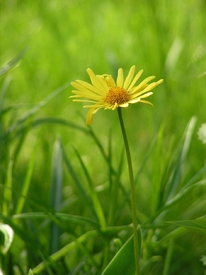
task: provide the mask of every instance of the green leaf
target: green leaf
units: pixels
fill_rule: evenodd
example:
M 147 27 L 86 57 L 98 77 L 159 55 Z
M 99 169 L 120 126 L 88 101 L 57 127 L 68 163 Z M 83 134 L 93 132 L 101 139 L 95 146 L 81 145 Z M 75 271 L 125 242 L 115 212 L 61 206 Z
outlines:
M 61 144 L 60 140 L 57 140 L 54 145 L 53 155 L 52 174 L 52 178 L 51 199 L 51 205 L 54 210 L 55 211 L 59 211 L 61 207 L 62 199 L 62 187 L 63 183 L 62 162 L 62 153 Z M 56 252 L 59 248 L 60 229 L 57 224 L 53 223 L 51 224 L 50 233 L 50 254 Z
M 38 274 L 47 267 L 48 263 L 49 260 L 49 262 L 53 261 L 56 261 L 63 257 L 69 253 L 72 252 L 74 248 L 82 246 L 87 241 L 91 238 L 97 238 L 95 237 L 99 236 L 99 230 L 91 230 L 93 231 L 88 231 L 84 234 L 82 235 L 74 241 L 68 244 L 63 247 L 58 251 L 51 255 L 47 260 L 42 262 L 32 269 L 34 274 Z
M 84 217 L 82 216 L 78 216 L 69 214 L 61 213 L 57 213 L 57 212 L 54 214 L 47 212 L 46 213 L 40 212 L 28 212 L 26 213 L 16 214 L 11 217 L 14 219 L 42 219 L 51 218 L 52 216 L 58 218 L 59 220 L 63 220 L 68 221 L 71 223 L 78 224 L 84 224 L 82 225 L 88 224 L 92 226 L 99 227 L 98 223 L 96 223 L 92 220 Z
M 98 218 L 99 223 L 102 228 L 104 228 L 106 227 L 106 223 L 103 210 L 99 199 L 93 183 L 86 166 L 85 165 L 80 155 L 76 149 L 74 149 L 76 154 L 78 158 L 83 171 L 84 171 L 85 176 L 86 176 L 89 188 L 91 199 L 93 203 L 96 214 Z
M 26 176 L 24 181 L 22 185 L 21 194 L 21 196 L 19 197 L 15 211 L 15 214 L 18 214 L 22 212 L 27 196 L 29 189 L 31 181 L 33 171 L 34 167 L 35 156 L 37 145 L 36 145 L 33 150 L 26 173 Z
M 62 168 L 62 155 L 61 144 L 60 140 L 57 140 L 54 145 L 53 155 L 52 174 L 52 179 L 51 198 L 51 203 L 52 207 L 55 211 L 59 211 L 61 207 L 62 199 L 62 183 L 63 179 Z
M 172 221 L 169 222 L 180 227 L 183 227 L 196 232 L 201 234 L 206 235 L 206 216 L 204 216 L 197 219 L 193 220 Z
M 80 126 L 75 123 L 74 123 L 62 118 L 52 117 L 46 117 L 42 118 L 38 118 L 34 120 L 33 119 L 32 127 L 36 127 L 43 124 L 58 124 L 67 127 L 72 128 L 81 132 L 87 135 L 89 134 L 89 132 L 87 128 Z
M 33 275 L 33 272 L 30 268 L 28 275 Z
M 0 246 L 0 252 L 4 254 L 6 254 L 10 247 L 13 240 L 13 236 L 14 234 L 13 230 L 9 225 L 0 223 L 0 231 L 3 235 L 3 238 L 0 238 L 0 240 L 2 240 L 4 241 L 1 241 Z
M 122 275 L 128 274 L 126 275 L 134 275 L 135 271 L 134 249 L 134 243 L 133 236 L 129 238 L 129 239 L 122 247 L 117 253 L 111 261 L 103 272 L 102 275 L 111 275 L 115 274 Z
M 17 130 L 26 120 L 34 116 L 39 110 L 45 106 L 53 99 L 68 87 L 70 84 L 71 83 L 67 82 L 55 90 L 48 96 L 43 100 L 28 111 L 20 117 L 20 118 L 16 120 L 14 124 L 11 125 L 8 130 L 8 134 L 10 134 Z
M 182 166 L 186 159 L 190 146 L 192 137 L 194 130 L 195 125 L 197 120 L 196 117 L 192 117 L 189 122 L 186 128 L 183 138 L 183 142 L 180 143 L 180 147 L 177 153 L 177 158 L 173 164 L 172 163 L 171 170 L 172 168 L 164 193 L 164 204 L 166 204 L 169 200 L 173 198 L 176 193 L 178 189 L 179 184 L 181 180 L 182 172 Z
M 5 74 L 17 65 L 22 58 L 25 54 L 27 50 L 27 48 L 24 49 L 16 56 L 5 65 L 4 66 L 0 68 L 0 76 Z
M 65 161 L 66 167 L 67 169 L 72 178 L 77 190 L 78 190 L 79 194 L 82 198 L 82 202 L 84 202 L 86 206 L 90 209 L 92 216 L 97 220 L 96 214 L 93 203 L 92 203 L 91 199 L 87 193 L 87 192 L 85 188 L 83 183 L 82 185 L 82 182 L 78 174 L 74 168 L 70 160 L 67 156 L 65 152 L 63 147 L 62 146 L 63 153 L 64 163 Z

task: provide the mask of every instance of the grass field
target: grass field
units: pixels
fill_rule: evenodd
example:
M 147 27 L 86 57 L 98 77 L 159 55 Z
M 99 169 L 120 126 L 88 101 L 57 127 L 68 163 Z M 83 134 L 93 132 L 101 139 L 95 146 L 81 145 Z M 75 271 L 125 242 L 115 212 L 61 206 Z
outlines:
M 87 112 L 81 103 L 74 103 L 70 98 L 73 87 L 69 84 L 77 79 L 89 81 L 86 69 L 90 68 L 97 74 L 112 74 L 115 78 L 119 67 L 127 73 L 132 65 L 144 70 L 142 79 L 154 74 L 157 80 L 163 78 L 164 82 L 154 90 L 150 99 L 154 107 L 144 104 L 132 104 L 122 110 L 133 163 L 138 229 L 141 246 L 140 270 L 142 275 L 206 275 L 206 145 L 198 138 L 197 131 L 206 120 L 206 4 L 204 0 L 192 1 L 154 1 L 114 0 L 96 1 L 72 0 L 28 1 L 0 0 L 0 6 L 0 152 L 0 273 L 5 275 L 44 274 L 94 275 L 134 274 L 133 244 L 130 239 L 132 235 L 132 223 L 129 180 L 123 140 L 116 111 L 100 110 L 95 115 L 91 126 L 86 126 L 85 121 Z

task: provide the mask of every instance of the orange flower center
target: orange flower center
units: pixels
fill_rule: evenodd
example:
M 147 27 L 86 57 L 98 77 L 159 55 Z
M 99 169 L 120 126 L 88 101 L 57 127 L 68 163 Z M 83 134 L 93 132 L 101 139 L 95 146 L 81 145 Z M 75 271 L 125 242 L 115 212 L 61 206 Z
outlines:
M 129 98 L 130 100 L 130 95 L 127 91 L 122 88 L 118 87 L 114 87 L 110 89 L 107 93 L 104 99 L 105 102 L 113 105 L 116 103 L 118 104 L 122 104 L 128 102 Z

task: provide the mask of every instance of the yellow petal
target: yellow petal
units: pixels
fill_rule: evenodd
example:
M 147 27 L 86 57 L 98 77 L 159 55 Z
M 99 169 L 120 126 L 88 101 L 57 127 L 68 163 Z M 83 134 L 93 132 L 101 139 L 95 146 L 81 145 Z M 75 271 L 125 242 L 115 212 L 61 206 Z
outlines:
M 144 93 L 149 91 L 153 89 L 164 81 L 160 80 L 159 81 L 148 84 L 147 85 L 145 89 L 144 87 Z M 142 92 L 141 93 L 142 95 Z
M 140 98 L 138 97 L 136 98 L 132 98 L 134 99 L 129 100 L 129 103 L 133 104 L 139 102 L 140 100 Z
M 141 99 L 144 98 L 148 97 L 153 94 L 153 92 L 149 92 L 140 96 Z
M 140 100 L 141 103 L 148 104 L 152 106 L 154 105 L 150 102 L 145 100 Z
M 136 83 L 142 74 L 143 72 L 143 70 L 140 70 L 136 75 L 132 82 L 128 88 L 127 90 L 130 91 Z
M 116 84 L 114 80 L 111 75 L 103 75 L 105 80 L 106 81 L 108 86 L 111 87 L 116 87 Z
M 97 94 L 87 90 L 83 89 L 81 90 L 72 90 L 72 93 L 81 97 L 88 98 L 96 100 L 100 100 L 103 96 L 101 96 Z
M 112 107 L 112 108 L 110 109 L 115 110 L 119 107 L 118 103 L 115 103 Z
M 149 84 L 147 84 L 148 82 L 155 78 L 155 76 L 152 76 L 148 77 L 142 81 L 139 85 L 132 88 L 131 94 L 137 93 L 138 92 L 146 88 Z
M 128 107 L 129 103 L 127 102 L 123 104 L 118 105 L 121 107 L 125 107 L 124 108 Z
M 93 85 L 96 88 L 104 94 L 105 92 L 105 91 L 101 83 L 94 73 L 89 67 L 87 70 L 87 72 L 90 78 Z
M 87 114 L 86 122 L 86 126 L 87 124 L 88 126 L 92 124 L 93 111 L 95 110 L 91 109 L 90 109 Z
M 104 108 L 105 108 L 105 104 L 97 103 L 95 101 L 93 105 L 84 105 L 83 108 L 87 108 L 94 109 L 95 107 L 95 109 L 99 108 L 97 109 Z
M 95 105 L 96 101 L 92 101 L 81 99 L 74 99 L 73 102 L 79 102 L 90 103 L 94 103 Z
M 107 91 L 108 93 L 109 88 L 107 83 L 105 79 L 101 76 L 97 76 L 98 79 L 104 89 L 106 95 Z
M 76 82 L 78 83 L 82 86 L 90 91 L 91 91 L 99 95 L 102 95 L 102 92 L 100 91 L 95 87 L 89 83 L 85 82 L 86 81 L 77 80 Z M 75 82 L 71 82 L 74 83 L 75 83 Z
M 124 83 L 123 87 L 126 91 L 128 87 L 132 80 L 134 76 L 135 70 L 135 66 L 133 65 L 130 70 L 127 77 L 126 78 L 124 82 Z
M 117 81 L 115 82 L 117 82 L 117 86 L 119 87 L 123 87 L 124 79 L 123 69 L 121 67 L 118 71 Z

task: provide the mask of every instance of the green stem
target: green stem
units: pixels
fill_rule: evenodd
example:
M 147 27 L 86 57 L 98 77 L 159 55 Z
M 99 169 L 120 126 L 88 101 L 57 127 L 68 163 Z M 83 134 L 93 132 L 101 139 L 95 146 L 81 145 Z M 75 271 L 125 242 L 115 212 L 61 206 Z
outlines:
M 174 244 L 173 246 L 173 239 L 170 239 L 168 246 L 167 252 L 164 264 L 163 273 L 163 275 L 168 275 L 170 270 L 170 267 L 172 256 Z
M 121 108 L 118 108 L 117 110 L 122 133 L 124 142 L 127 159 L 130 182 L 131 194 L 132 214 L 133 224 L 134 244 L 135 263 L 136 269 L 136 275 L 140 275 L 139 252 L 138 249 L 138 243 L 137 224 L 136 210 L 135 201 L 135 190 L 134 186 L 133 169 L 132 164 L 130 151 L 127 137 L 125 129 L 121 111 Z

